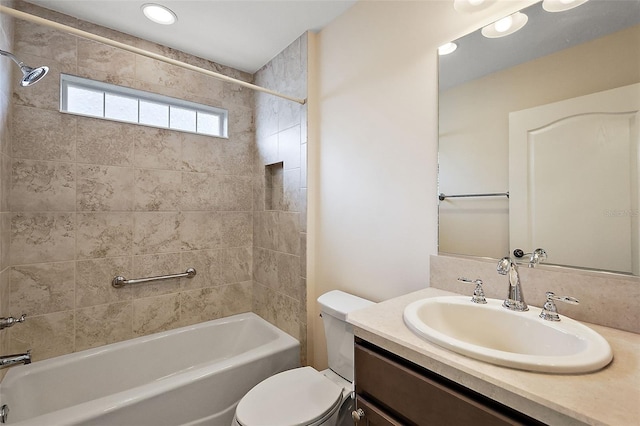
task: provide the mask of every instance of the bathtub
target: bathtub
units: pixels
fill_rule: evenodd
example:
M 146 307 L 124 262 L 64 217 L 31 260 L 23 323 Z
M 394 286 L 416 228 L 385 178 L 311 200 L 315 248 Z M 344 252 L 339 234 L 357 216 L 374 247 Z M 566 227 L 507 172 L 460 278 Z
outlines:
M 18 426 L 62 426 L 81 425 L 104 426 L 186 425 L 191 426 L 226 426 L 231 424 L 236 405 L 244 394 L 262 380 L 276 373 L 299 366 L 299 342 L 254 314 L 246 313 L 173 330 L 11 368 L 0 385 L 0 405 L 5 404 L 9 407 L 8 424 Z

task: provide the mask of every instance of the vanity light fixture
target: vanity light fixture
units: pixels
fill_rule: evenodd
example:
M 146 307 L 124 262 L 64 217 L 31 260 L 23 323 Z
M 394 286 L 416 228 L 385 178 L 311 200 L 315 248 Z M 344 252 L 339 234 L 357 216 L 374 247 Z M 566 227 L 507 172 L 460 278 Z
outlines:
M 177 21 L 177 17 L 175 13 L 169 9 L 159 4 L 148 3 L 143 5 L 142 5 L 141 9 L 145 16 L 150 20 L 156 23 L 164 25 L 171 25 Z
M 449 42 L 438 47 L 438 53 L 440 56 L 447 55 L 454 52 L 457 48 L 457 44 L 453 42 Z
M 572 9 L 581 5 L 589 0 L 544 0 L 542 6 L 545 11 L 550 12 L 561 12 Z
M 525 13 L 517 12 L 513 14 L 503 18 L 481 29 L 482 35 L 488 38 L 498 38 L 512 34 L 524 27 L 528 20 L 528 17 Z

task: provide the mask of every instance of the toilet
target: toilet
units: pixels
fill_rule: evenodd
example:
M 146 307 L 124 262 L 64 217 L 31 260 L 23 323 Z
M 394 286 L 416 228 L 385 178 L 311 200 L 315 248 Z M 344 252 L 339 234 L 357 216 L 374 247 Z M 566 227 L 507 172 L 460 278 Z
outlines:
M 333 290 L 318 297 L 325 331 L 329 370 L 318 371 L 311 367 L 302 367 L 290 370 L 271 376 L 251 389 L 238 403 L 232 426 L 333 426 L 352 425 L 351 413 L 353 405 L 352 399 L 354 370 L 354 339 L 352 326 L 346 322 L 347 313 L 372 305 L 371 301 L 341 291 Z

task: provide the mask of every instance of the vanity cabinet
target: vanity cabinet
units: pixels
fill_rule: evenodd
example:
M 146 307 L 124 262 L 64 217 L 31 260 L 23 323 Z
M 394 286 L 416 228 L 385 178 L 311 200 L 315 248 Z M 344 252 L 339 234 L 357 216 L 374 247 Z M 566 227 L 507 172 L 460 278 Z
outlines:
M 543 425 L 540 422 L 473 391 L 361 339 L 356 337 L 355 352 L 355 373 L 356 409 L 362 410 L 357 426 L 416 425 L 478 426 L 493 425 Z

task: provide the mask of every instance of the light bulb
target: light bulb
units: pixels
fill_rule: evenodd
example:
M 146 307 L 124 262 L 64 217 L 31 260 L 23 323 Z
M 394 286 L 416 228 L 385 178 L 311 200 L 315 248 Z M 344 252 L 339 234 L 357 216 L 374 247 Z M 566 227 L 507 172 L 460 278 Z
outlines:
M 525 26 L 528 20 L 527 15 L 521 12 L 517 12 L 488 25 L 481 30 L 482 35 L 488 38 L 498 38 L 512 34 Z
M 494 26 L 496 31 L 500 33 L 503 33 L 509 30 L 513 24 L 513 20 L 512 16 L 508 16 L 506 17 L 501 19 L 496 22 L 495 22 Z
M 443 45 L 438 48 L 438 53 L 440 56 L 449 54 L 453 52 L 457 49 L 457 44 L 452 42 L 450 42 Z
M 550 12 L 563 12 L 572 9 L 581 5 L 587 2 L 589 0 L 543 0 L 542 6 L 545 11 Z

